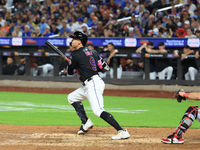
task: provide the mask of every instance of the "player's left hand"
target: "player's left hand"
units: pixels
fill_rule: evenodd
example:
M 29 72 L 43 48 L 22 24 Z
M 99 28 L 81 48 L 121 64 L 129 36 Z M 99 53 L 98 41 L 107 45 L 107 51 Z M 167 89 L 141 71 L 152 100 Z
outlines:
M 179 103 L 183 101 L 181 100 L 186 100 L 186 98 L 182 96 L 181 96 L 179 92 L 186 92 L 182 89 L 180 89 L 175 93 L 174 98 L 176 98 L 177 102 L 179 102 Z

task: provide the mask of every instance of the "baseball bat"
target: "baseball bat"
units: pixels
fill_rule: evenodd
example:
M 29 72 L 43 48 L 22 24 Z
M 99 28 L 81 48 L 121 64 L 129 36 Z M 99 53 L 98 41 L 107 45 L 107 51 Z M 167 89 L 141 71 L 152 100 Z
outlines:
M 53 50 L 63 58 L 70 63 L 72 61 L 69 59 L 58 49 L 50 42 L 47 40 L 45 43 L 49 48 Z

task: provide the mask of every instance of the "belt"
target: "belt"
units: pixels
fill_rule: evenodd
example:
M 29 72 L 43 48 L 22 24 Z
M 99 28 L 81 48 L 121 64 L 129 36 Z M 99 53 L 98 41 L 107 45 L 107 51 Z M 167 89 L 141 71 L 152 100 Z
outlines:
M 87 85 L 85 84 L 90 81 L 91 79 L 92 81 L 92 77 L 89 77 L 89 78 L 85 80 L 82 84 L 83 86 Z

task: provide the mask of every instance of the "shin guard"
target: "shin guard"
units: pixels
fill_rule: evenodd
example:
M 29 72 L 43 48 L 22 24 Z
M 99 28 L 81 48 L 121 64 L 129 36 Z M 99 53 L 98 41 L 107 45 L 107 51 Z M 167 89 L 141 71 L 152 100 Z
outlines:
M 193 122 L 197 117 L 198 110 L 197 108 L 199 107 L 195 106 L 190 106 L 186 111 L 179 125 L 176 129 L 174 133 L 175 137 L 176 135 L 178 139 L 179 138 L 183 136 L 187 129 L 191 126 Z
M 88 118 L 85 112 L 83 104 L 80 102 L 76 102 L 72 103 L 72 105 L 75 109 L 77 114 L 81 120 L 83 125 L 84 124 L 87 122 Z

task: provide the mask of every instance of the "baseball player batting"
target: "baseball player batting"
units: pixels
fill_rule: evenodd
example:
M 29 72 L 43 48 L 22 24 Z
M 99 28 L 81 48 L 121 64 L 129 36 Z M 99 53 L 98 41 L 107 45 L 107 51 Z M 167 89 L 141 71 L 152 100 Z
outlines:
M 167 138 L 163 138 L 161 141 L 164 143 L 169 144 L 179 144 L 184 143 L 184 139 L 183 136 L 186 131 L 192 124 L 195 119 L 200 122 L 200 110 L 198 106 L 190 106 L 186 111 L 180 123 L 173 133 L 174 134 L 169 135 Z M 183 89 L 180 89 L 175 95 L 176 98 L 179 103 L 183 100 L 189 99 L 196 100 L 200 100 L 200 92 L 185 93 Z
M 70 64 L 68 68 L 68 72 L 71 76 L 72 75 L 74 71 L 74 69 L 78 69 L 83 86 L 79 88 L 73 92 L 68 95 L 68 100 L 70 104 L 74 107 L 78 115 L 82 122 L 82 124 L 79 131 L 78 130 L 78 135 L 83 134 L 84 134 L 93 127 L 93 124 L 90 118 L 87 117 L 82 101 L 88 99 L 89 102 L 93 112 L 96 116 L 101 118 L 111 125 L 112 126 L 118 131 L 117 135 L 111 138 L 115 140 L 120 139 L 126 139 L 130 137 L 128 131 L 123 129 L 114 118 L 112 115 L 104 110 L 104 105 L 103 94 L 105 86 L 105 84 L 103 80 L 99 77 L 98 72 L 101 71 L 108 71 L 109 69 L 108 65 L 107 64 L 98 54 L 95 50 L 92 50 L 87 47 L 85 47 L 87 42 L 88 38 L 85 34 L 79 31 L 75 31 L 72 35 L 69 36 L 73 39 L 72 40 L 70 44 L 74 49 L 74 50 L 71 54 L 71 66 Z

